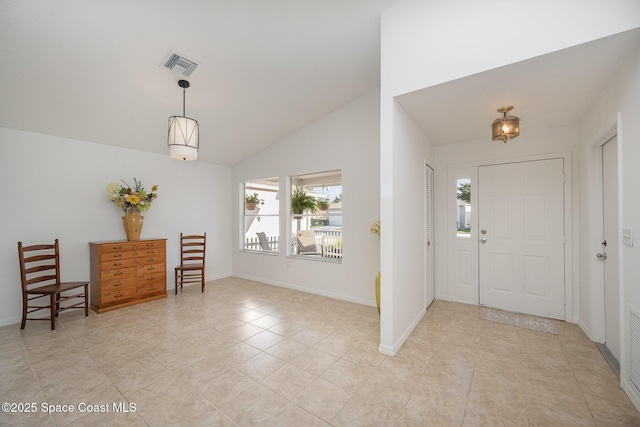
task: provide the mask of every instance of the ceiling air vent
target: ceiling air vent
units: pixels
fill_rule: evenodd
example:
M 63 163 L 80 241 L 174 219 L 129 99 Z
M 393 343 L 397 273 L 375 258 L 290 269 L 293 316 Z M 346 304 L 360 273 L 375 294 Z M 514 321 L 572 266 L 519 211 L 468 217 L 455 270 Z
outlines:
M 175 53 L 173 51 L 163 63 L 161 66 L 170 71 L 174 72 L 183 76 L 188 76 L 195 70 L 198 65 L 197 63 L 187 58 Z

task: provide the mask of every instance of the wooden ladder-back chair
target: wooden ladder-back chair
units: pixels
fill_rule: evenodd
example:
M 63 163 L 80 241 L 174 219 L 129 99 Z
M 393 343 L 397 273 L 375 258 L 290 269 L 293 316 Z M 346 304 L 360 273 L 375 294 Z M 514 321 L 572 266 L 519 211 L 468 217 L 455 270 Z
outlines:
M 180 248 L 181 252 L 180 257 L 181 261 L 179 266 L 175 267 L 175 293 L 177 296 L 178 286 L 182 289 L 184 283 L 201 283 L 202 292 L 204 292 L 205 284 L 205 262 L 206 240 L 206 232 L 202 235 L 186 235 L 180 234 Z
M 20 266 L 23 302 L 23 313 L 21 325 L 21 329 L 25 328 L 26 320 L 51 320 L 51 330 L 55 330 L 55 320 L 59 313 L 65 310 L 76 308 L 85 308 L 85 316 L 88 316 L 89 305 L 88 290 L 89 282 L 60 282 L 59 242 L 57 238 L 54 244 L 39 244 L 28 246 L 23 246 L 22 242 L 18 242 L 18 251 Z M 50 318 L 28 318 L 29 314 L 48 308 L 50 313 Z M 33 305 L 32 301 L 41 298 L 48 298 L 49 305 Z M 84 288 L 83 292 L 62 295 L 63 292 L 74 290 Z M 65 302 L 79 299 L 83 299 L 70 304 L 60 304 Z M 45 302 L 41 299 L 40 303 Z

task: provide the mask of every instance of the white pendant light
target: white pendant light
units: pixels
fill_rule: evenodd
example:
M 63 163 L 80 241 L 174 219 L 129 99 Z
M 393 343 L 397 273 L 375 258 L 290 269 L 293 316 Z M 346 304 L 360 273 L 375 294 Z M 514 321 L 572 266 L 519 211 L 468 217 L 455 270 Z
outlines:
M 190 85 L 188 81 L 184 80 L 179 80 L 178 85 L 183 88 L 183 116 L 173 116 L 169 117 L 168 141 L 169 153 L 172 158 L 184 160 L 196 160 L 199 147 L 199 125 L 197 121 L 185 116 L 185 96 L 186 90 Z

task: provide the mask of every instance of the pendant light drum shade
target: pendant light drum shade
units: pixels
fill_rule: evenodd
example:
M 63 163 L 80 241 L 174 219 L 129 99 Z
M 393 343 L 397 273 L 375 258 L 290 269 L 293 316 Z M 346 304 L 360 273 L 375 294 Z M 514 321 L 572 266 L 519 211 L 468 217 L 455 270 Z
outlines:
M 182 116 L 173 116 L 169 118 L 168 143 L 169 151 L 171 158 L 186 160 L 196 160 L 199 147 L 199 125 L 196 120 Z
M 180 80 L 178 84 L 183 90 L 183 116 L 173 116 L 169 117 L 168 127 L 169 125 L 167 144 L 169 148 L 170 157 L 183 160 L 196 160 L 199 147 L 199 125 L 197 121 L 186 116 L 185 111 L 185 94 L 186 90 L 190 85 L 188 81 L 184 80 Z

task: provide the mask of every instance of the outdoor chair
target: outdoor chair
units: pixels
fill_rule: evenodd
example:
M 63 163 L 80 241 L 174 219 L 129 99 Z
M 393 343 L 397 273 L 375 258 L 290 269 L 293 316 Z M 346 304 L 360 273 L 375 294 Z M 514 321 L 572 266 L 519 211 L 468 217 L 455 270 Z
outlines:
M 262 250 L 267 251 L 272 251 L 271 245 L 267 238 L 265 233 L 263 232 L 258 232 L 255 234 L 257 234 L 259 241 L 260 246 Z
M 300 255 L 308 255 L 323 256 L 322 246 L 316 244 L 315 235 L 315 231 L 311 230 L 301 230 L 297 232 L 297 237 L 296 241 L 297 247 L 297 253 Z

